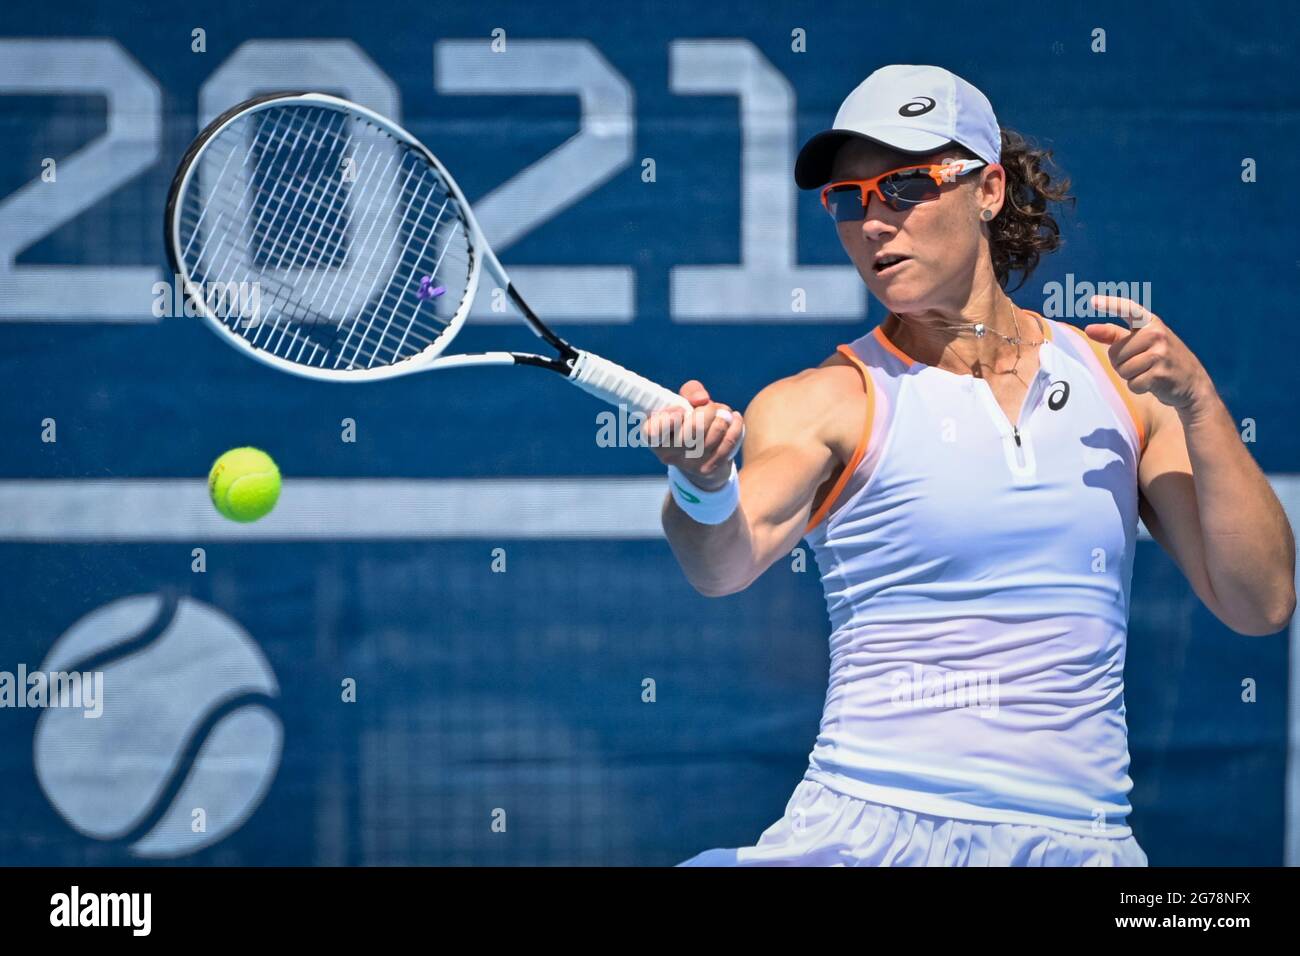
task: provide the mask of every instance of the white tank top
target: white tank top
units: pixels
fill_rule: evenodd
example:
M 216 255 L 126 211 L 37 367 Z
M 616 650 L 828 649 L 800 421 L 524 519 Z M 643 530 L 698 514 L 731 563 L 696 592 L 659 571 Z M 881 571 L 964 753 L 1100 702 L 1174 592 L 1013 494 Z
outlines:
M 930 814 L 981 821 L 1040 824 L 1094 836 L 1127 837 L 1130 781 L 1123 685 L 1128 604 L 1137 528 L 1137 463 L 1146 439 L 1138 415 L 1101 347 L 1073 327 L 1034 315 L 1043 331 L 1039 370 L 1025 398 L 1018 427 L 1013 427 L 984 380 L 918 363 L 895 347 L 880 327 L 840 350 L 863 374 L 868 404 L 867 427 L 849 464 L 805 531 L 818 563 L 831 622 L 829 686 L 808 777 L 851 796 Z

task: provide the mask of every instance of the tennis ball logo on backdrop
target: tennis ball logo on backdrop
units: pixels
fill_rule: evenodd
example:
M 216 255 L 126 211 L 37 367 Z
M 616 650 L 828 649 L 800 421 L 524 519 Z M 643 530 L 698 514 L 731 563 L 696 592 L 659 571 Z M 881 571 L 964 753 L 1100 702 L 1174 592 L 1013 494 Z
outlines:
M 41 667 L 45 670 L 96 670 L 104 673 L 103 714 L 99 720 L 83 720 L 79 711 L 47 710 L 38 720 L 34 742 L 34 762 L 38 783 L 54 808 L 73 828 L 92 839 L 123 842 L 133 855 L 152 859 L 185 856 L 218 842 L 242 826 L 261 803 L 278 769 L 284 732 L 273 707 L 279 692 L 275 676 L 259 647 L 238 623 L 217 609 L 190 598 L 140 594 L 112 602 L 81 618 L 57 641 Z

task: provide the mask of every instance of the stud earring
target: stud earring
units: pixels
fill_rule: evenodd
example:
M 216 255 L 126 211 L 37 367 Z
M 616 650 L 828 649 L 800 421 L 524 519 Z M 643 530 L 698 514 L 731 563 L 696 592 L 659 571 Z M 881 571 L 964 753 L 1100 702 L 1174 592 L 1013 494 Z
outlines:
M 980 215 L 982 220 L 986 221 L 990 221 L 994 216 L 993 210 L 987 208 L 982 211 Z

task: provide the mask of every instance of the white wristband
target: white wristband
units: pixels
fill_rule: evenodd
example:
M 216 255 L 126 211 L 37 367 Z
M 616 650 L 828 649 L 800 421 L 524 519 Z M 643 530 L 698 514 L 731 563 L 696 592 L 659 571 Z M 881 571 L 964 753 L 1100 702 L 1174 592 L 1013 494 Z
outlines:
M 676 466 L 668 466 L 670 493 L 680 509 L 695 521 L 702 524 L 715 525 L 725 522 L 734 512 L 739 504 L 739 488 L 738 471 L 733 460 L 727 483 L 720 490 L 706 491 L 695 486 Z

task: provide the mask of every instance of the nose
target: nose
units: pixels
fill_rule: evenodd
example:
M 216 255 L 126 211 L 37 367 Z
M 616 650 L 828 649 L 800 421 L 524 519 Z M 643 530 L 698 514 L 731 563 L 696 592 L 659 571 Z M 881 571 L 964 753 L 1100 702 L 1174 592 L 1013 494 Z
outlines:
M 898 230 L 896 226 L 887 221 L 883 217 L 886 207 L 873 196 L 869 201 L 862 223 L 862 231 L 865 238 L 872 241 L 877 241 L 889 238 L 896 234 Z
M 862 223 L 863 234 L 866 239 L 874 241 L 889 238 L 897 233 L 897 227 L 888 221 L 891 217 L 896 215 L 873 190 L 866 190 L 866 206 Z

